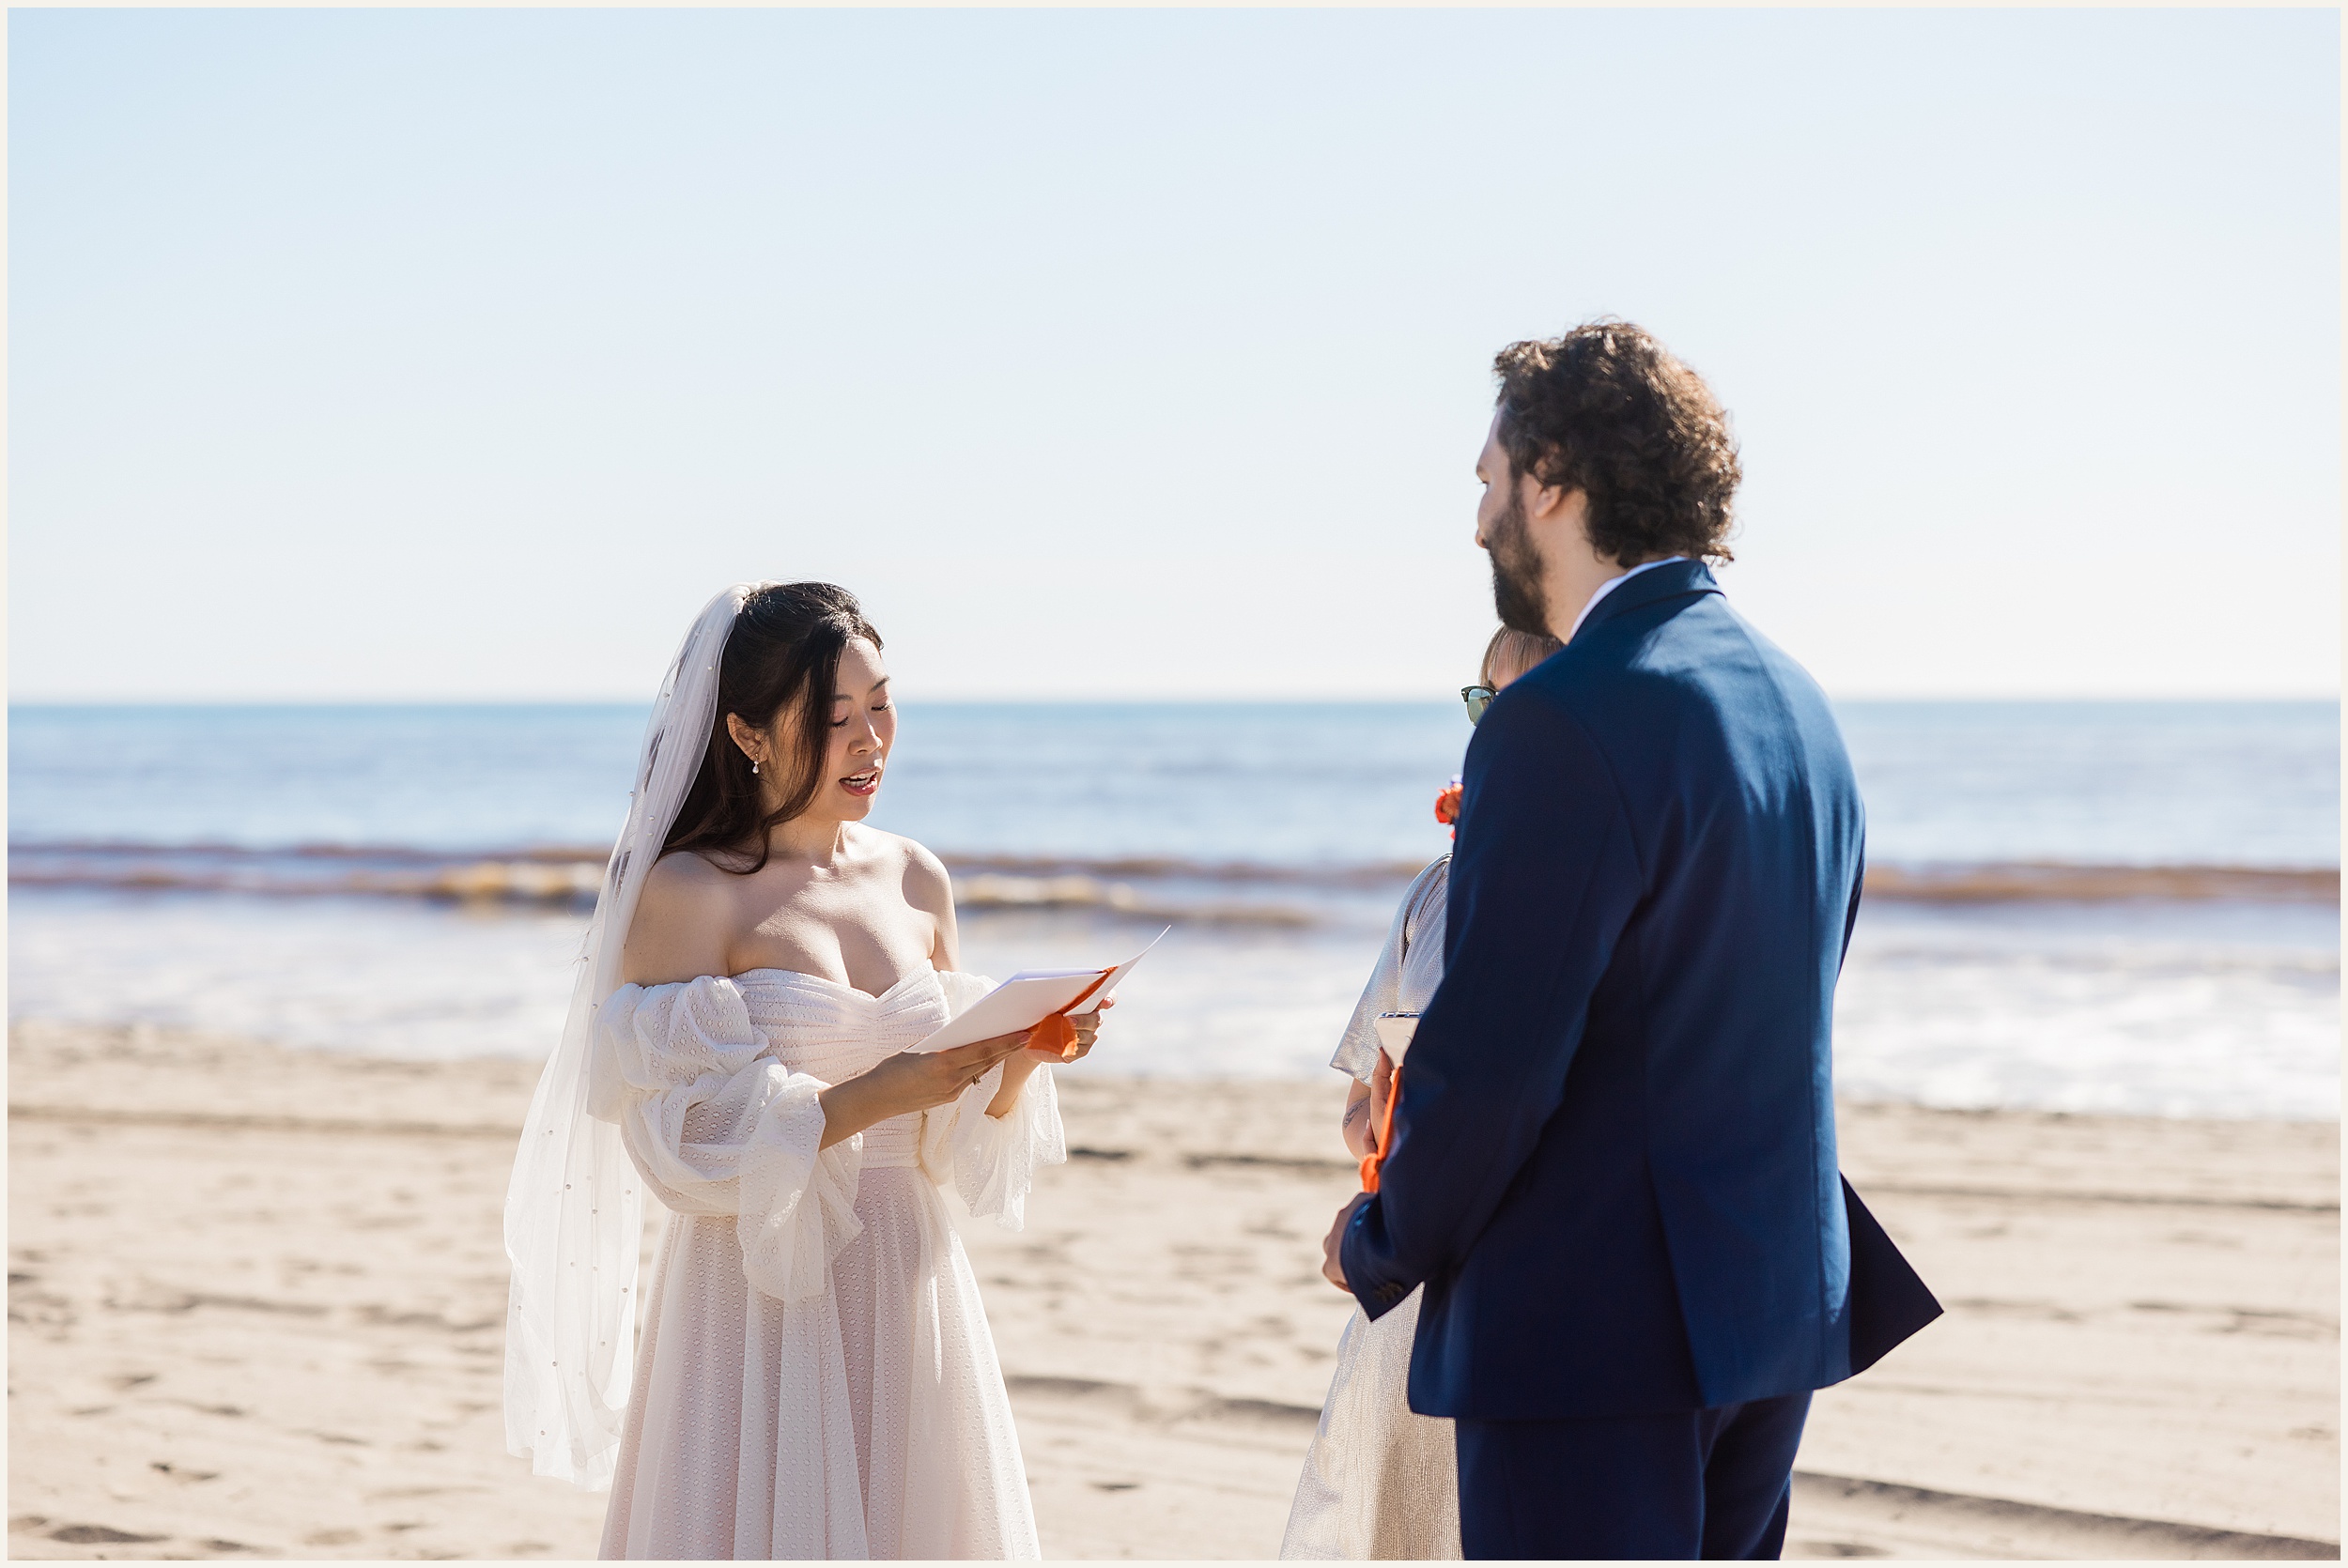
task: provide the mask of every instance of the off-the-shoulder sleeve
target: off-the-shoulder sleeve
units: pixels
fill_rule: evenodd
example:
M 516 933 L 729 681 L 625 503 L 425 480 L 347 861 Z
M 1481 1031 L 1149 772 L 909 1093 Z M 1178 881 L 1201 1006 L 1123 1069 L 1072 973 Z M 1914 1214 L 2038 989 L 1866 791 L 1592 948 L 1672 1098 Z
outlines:
M 738 988 L 725 976 L 708 976 L 674 984 L 622 987 L 597 1008 L 591 1068 L 591 1112 L 618 1125 L 632 1161 L 657 1196 L 672 1210 L 706 1216 L 734 1215 L 748 1283 L 770 1296 L 798 1300 L 828 1287 L 830 1261 L 862 1228 L 853 1213 L 862 1147 L 860 1135 L 821 1147 L 826 1117 L 818 1097 L 827 1084 L 768 1057 Z
M 1051 1068 L 1043 1065 L 1032 1071 L 1012 1107 L 999 1118 L 985 1112 L 1000 1088 L 1004 1067 L 999 1063 L 954 1101 L 924 1113 L 920 1146 L 920 1163 L 933 1181 L 942 1185 L 950 1180 L 974 1217 L 994 1218 L 1003 1228 L 1016 1230 L 1024 1226 L 1024 1205 L 1040 1167 L 1066 1162 L 1066 1145 Z M 958 1015 L 993 988 L 985 977 L 943 971 L 939 976 L 950 1015 Z
M 1420 915 L 1429 897 L 1440 894 L 1447 885 L 1447 854 L 1428 865 L 1414 879 L 1398 904 L 1388 937 L 1355 1009 L 1343 1033 L 1330 1065 L 1365 1084 L 1371 1082 L 1380 1048 L 1374 1022 L 1381 1013 L 1399 1010 L 1404 969 L 1419 926 Z

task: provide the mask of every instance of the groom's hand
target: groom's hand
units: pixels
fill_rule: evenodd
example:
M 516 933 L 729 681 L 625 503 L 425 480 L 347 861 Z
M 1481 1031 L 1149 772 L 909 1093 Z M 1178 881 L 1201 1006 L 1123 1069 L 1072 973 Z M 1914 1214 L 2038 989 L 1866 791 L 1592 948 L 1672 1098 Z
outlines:
M 1332 1227 L 1324 1240 L 1324 1259 L 1321 1271 L 1324 1277 L 1339 1289 L 1352 1293 L 1344 1273 L 1341 1259 L 1341 1250 L 1344 1234 L 1360 1207 L 1369 1200 L 1370 1193 L 1359 1193 L 1339 1211 Z

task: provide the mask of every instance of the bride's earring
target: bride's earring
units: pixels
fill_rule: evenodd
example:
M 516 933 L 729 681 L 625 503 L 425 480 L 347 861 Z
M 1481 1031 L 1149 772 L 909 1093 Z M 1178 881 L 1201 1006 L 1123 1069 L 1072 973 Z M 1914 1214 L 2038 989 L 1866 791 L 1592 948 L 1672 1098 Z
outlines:
M 754 757 L 751 761 L 751 770 L 754 776 L 760 774 L 760 763 Z

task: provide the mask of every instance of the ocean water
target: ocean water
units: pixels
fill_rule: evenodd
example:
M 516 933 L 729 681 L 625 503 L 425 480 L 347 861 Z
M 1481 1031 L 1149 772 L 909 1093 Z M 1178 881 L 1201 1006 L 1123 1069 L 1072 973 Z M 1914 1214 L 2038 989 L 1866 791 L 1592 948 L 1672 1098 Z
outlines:
M 1837 1075 L 1846 1094 L 1931 1103 L 2192 1115 L 2334 1117 L 2338 1105 L 2339 721 L 2336 703 L 1878 703 L 1838 709 L 1869 807 L 1871 884 L 1837 1005 Z M 327 1048 L 422 1055 L 541 1054 L 558 1034 L 586 904 L 624 808 L 643 715 L 632 706 L 123 708 L 10 709 L 10 1016 L 194 1025 Z M 1447 843 L 1429 808 L 1470 735 L 1456 702 L 1403 704 L 908 704 L 874 822 L 937 849 L 956 870 L 966 966 L 988 972 L 1122 958 L 1166 923 L 1176 930 L 1129 983 L 1093 1069 L 1184 1077 L 1318 1074 L 1363 980 L 1404 880 Z

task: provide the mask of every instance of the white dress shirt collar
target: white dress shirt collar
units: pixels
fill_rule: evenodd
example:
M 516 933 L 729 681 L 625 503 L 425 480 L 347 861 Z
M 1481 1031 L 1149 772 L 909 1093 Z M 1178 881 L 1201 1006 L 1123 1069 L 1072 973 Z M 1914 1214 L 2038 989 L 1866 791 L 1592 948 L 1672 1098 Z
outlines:
M 1687 560 L 1685 556 L 1676 555 L 1651 561 L 1645 562 L 1601 583 L 1582 609 L 1564 641 L 1569 643 L 1596 607 L 1614 590 L 1643 572 L 1663 565 Z

